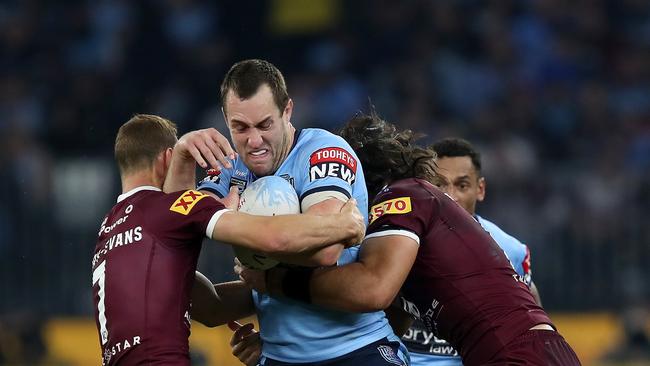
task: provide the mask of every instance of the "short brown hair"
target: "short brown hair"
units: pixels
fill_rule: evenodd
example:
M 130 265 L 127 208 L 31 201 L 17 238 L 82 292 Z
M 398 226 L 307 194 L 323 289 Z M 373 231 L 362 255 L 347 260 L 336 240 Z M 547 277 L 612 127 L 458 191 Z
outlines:
M 174 146 L 177 140 L 177 129 L 175 124 L 171 121 L 155 115 L 141 114 L 136 114 L 127 122 L 121 126 L 117 134 L 114 151 L 116 160 L 120 170 L 121 174 L 127 174 L 139 169 L 150 167 L 161 151 Z
M 272 92 L 275 103 L 282 113 L 288 102 L 289 98 L 285 81 L 283 76 L 279 69 L 269 62 L 264 60 L 256 59 L 251 59 L 235 63 L 227 73 L 221 85 L 220 91 L 221 95 L 221 102 L 225 112 L 225 104 L 228 93 L 231 89 L 236 96 L 244 100 L 252 97 L 263 84 L 268 85 Z

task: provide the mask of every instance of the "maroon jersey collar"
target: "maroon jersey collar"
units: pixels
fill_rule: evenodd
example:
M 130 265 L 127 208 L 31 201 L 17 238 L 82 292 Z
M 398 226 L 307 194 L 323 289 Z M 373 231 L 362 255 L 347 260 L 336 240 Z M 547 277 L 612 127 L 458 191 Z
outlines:
M 161 191 L 161 189 L 153 186 L 140 186 L 118 196 L 117 201 L 118 203 L 138 192 L 145 190 L 157 191 Z

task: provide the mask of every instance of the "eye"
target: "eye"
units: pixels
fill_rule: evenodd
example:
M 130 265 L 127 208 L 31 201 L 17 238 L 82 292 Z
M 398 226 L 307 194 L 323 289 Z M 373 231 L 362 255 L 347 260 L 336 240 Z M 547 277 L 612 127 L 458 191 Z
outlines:
M 270 119 L 268 119 L 258 124 L 258 128 L 264 130 L 266 130 L 270 128 L 272 124 L 272 120 Z
M 247 126 L 239 124 L 237 124 L 232 127 L 232 130 L 238 133 L 242 133 L 242 132 L 246 131 L 247 127 Z

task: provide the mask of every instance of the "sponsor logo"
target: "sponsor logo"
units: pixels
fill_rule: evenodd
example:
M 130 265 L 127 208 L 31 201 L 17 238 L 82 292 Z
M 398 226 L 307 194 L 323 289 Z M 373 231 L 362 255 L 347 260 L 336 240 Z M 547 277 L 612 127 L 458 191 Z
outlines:
M 410 197 L 401 197 L 397 198 L 391 199 L 372 206 L 370 212 L 370 223 L 372 223 L 377 219 L 382 216 L 386 214 L 404 214 L 408 213 L 412 211 L 412 207 Z
M 420 312 L 416 305 L 414 303 L 407 300 L 403 297 L 401 297 L 402 304 L 403 308 L 404 311 L 414 316 L 415 318 L 419 319 L 420 317 Z
M 183 215 L 188 215 L 191 211 L 194 206 L 202 199 L 209 196 L 200 192 L 192 190 L 188 190 L 179 197 L 170 207 L 170 211 L 176 212 Z
M 295 182 L 294 178 L 290 176 L 291 175 L 284 173 L 286 174 L 281 174 L 280 177 L 288 181 L 294 188 L 295 190 Z
M 103 234 L 107 234 L 111 232 L 116 227 L 127 221 L 129 215 L 127 215 L 133 210 L 133 205 L 131 204 L 126 207 L 125 213 L 128 214 L 126 215 L 120 218 L 111 225 L 110 226 L 106 226 L 107 221 L 108 217 L 105 218 L 102 223 L 101 226 L 98 236 L 100 236 Z
M 246 178 L 247 176 L 247 172 L 238 170 L 235 170 L 234 175 L 239 177 Z
M 427 353 L 440 356 L 448 356 L 457 357 L 458 353 L 446 340 L 436 337 L 433 332 L 426 330 L 421 322 L 415 321 L 412 327 L 408 329 L 402 338 L 403 341 L 411 352 L 423 353 Z
M 382 358 L 387 361 L 387 362 L 392 364 L 404 366 L 404 362 L 397 356 L 395 352 L 390 346 L 385 345 L 381 345 L 377 347 L 377 348 Z
M 356 180 L 357 162 L 355 158 L 344 149 L 336 147 L 328 147 L 313 152 L 310 157 L 310 167 L 309 171 L 310 177 L 310 181 L 332 177 L 341 179 L 352 185 Z
M 231 178 L 230 183 L 230 187 L 237 186 L 238 188 L 238 194 L 242 194 L 247 185 L 247 181 L 245 180 L 240 179 L 236 178 Z
M 208 169 L 206 172 L 206 177 L 202 179 L 199 183 L 199 185 L 205 183 L 211 183 L 218 184 L 220 181 L 220 176 L 221 172 L 219 170 L 213 169 Z
M 111 344 L 105 348 L 103 353 L 102 364 L 105 365 L 109 364 L 113 356 L 114 356 L 130 348 L 141 344 L 141 336 L 134 336 L 129 338 L 122 341 L 119 341 L 111 346 Z

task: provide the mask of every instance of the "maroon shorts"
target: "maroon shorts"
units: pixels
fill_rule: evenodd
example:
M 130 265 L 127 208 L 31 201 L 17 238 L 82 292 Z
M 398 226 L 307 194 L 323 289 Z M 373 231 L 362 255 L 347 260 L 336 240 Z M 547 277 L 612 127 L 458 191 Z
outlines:
M 517 337 L 497 353 L 486 365 L 528 365 L 551 366 L 568 366 L 581 365 L 575 353 L 569 345 L 558 332 L 547 330 L 530 330 Z

